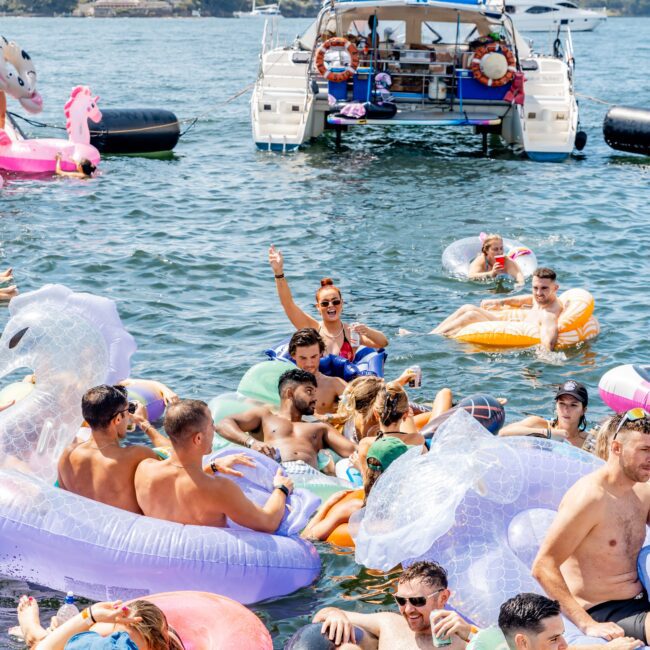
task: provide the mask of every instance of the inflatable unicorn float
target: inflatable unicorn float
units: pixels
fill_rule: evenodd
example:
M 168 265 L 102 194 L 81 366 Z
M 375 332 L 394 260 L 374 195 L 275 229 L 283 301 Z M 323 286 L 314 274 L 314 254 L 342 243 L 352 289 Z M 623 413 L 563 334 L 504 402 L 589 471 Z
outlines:
M 26 139 L 10 119 L 4 119 L 4 127 L 0 129 L 0 168 L 12 171 L 38 173 L 55 171 L 57 154 L 61 154 L 61 169 L 65 171 L 75 171 L 79 162 L 86 159 L 96 166 L 101 158 L 98 150 L 90 144 L 90 133 L 87 121 L 99 122 L 102 116 L 97 104 L 99 97 L 93 97 L 88 86 L 77 86 L 72 91 L 69 99 L 64 108 L 68 140 L 54 138 Z M 25 109 L 32 113 L 39 113 L 43 107 L 42 99 L 36 90 L 36 72 L 30 56 L 15 43 L 0 36 L 0 94 L 5 93 L 17 99 Z M 4 105 L 4 94 L 1 103 Z
M 0 575 L 22 579 L 62 591 L 72 590 L 82 596 L 98 600 L 123 599 L 177 589 L 201 590 L 219 594 L 246 603 L 286 594 L 311 583 L 320 571 L 320 559 L 313 545 L 298 536 L 320 500 L 309 492 L 296 489 L 289 498 L 289 508 L 275 535 L 246 530 L 230 522 L 227 528 L 181 525 L 120 510 L 55 487 L 57 461 L 63 448 L 73 440 L 82 420 L 80 404 L 83 393 L 95 384 L 112 383 L 128 377 L 135 342 L 122 325 L 113 300 L 73 291 L 60 285 L 48 285 L 39 290 L 16 297 L 9 304 L 10 317 L 0 338 L 0 378 L 19 368 L 31 368 L 37 380 L 26 396 L 0 412 Z M 277 463 L 253 451 L 257 466 L 244 469 L 244 477 L 235 479 L 248 497 L 263 505 L 272 490 Z M 225 449 L 218 456 L 234 453 Z

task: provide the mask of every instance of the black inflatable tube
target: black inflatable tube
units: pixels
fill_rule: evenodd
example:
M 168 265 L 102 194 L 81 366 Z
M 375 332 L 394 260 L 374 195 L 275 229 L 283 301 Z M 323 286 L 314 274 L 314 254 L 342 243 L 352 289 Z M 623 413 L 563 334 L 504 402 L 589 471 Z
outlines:
M 644 155 L 650 155 L 650 110 L 623 106 L 615 106 L 608 111 L 605 117 L 603 125 L 603 133 L 606 143 L 614 149 L 622 151 Z
M 321 632 L 322 623 L 310 623 L 299 629 L 287 642 L 284 647 L 284 650 L 334 650 L 338 647 L 324 635 Z M 363 630 L 355 625 L 354 629 L 355 639 L 358 644 L 361 641 L 363 636 Z
M 89 122 L 91 137 L 91 144 L 97 148 L 101 153 L 112 154 L 138 154 L 171 151 L 175 146 L 180 136 L 180 126 L 176 115 L 170 111 L 161 109 L 102 109 L 102 120 L 98 123 Z

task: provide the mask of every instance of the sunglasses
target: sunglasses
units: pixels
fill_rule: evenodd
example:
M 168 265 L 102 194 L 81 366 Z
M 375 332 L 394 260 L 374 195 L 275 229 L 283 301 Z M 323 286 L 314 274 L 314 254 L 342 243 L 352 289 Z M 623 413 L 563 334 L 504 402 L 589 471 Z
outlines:
M 342 300 L 337 298 L 338 299 L 326 300 L 320 301 L 320 306 L 325 308 L 331 305 L 335 306 L 339 306 L 342 302 Z
M 123 409 L 119 410 L 113 415 L 111 419 L 115 418 L 118 415 L 124 413 L 128 411 L 130 414 L 134 414 L 136 410 L 138 405 L 137 402 L 129 402 L 127 407 Z
M 637 407 L 626 412 L 625 416 L 623 417 L 618 426 L 612 439 L 615 440 L 618 434 L 625 423 L 637 421 L 646 418 L 650 418 L 650 414 L 641 407 Z
M 393 596 L 399 607 L 404 607 L 408 601 L 413 607 L 421 607 L 425 606 L 427 600 L 440 592 L 445 590 L 445 588 L 441 588 L 426 596 L 409 597 L 405 597 L 394 595 Z

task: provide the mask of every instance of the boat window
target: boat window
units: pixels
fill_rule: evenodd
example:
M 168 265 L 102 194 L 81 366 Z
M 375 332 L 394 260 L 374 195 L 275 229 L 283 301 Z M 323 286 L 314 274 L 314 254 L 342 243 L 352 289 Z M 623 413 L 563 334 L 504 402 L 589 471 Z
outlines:
M 536 14 L 541 14 L 559 10 L 555 7 L 539 6 L 532 6 L 527 9 L 525 13 Z
M 405 44 L 406 25 L 404 21 L 388 20 L 379 19 L 378 24 L 378 31 L 380 42 L 392 42 L 395 44 Z M 347 32 L 357 36 L 370 36 L 370 31 L 367 20 L 356 20 L 351 22 Z
M 434 44 L 441 43 L 448 44 L 456 42 L 457 28 L 458 30 L 458 41 L 461 43 L 468 42 L 474 35 L 476 28 L 476 23 L 461 23 L 458 25 L 454 22 L 443 22 L 427 21 L 422 23 L 421 36 L 421 44 Z
M 516 6 L 512 5 L 506 5 L 505 7 L 505 11 L 510 14 L 512 14 L 516 13 Z
M 561 6 L 573 9 L 578 9 L 578 6 L 575 4 L 571 2 L 560 2 L 556 3 L 560 6 Z

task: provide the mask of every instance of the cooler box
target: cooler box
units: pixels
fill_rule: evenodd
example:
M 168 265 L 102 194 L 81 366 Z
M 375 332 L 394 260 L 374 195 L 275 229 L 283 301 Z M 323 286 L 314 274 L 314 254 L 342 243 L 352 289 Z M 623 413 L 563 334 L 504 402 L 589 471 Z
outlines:
M 371 68 L 359 68 L 353 78 L 353 100 L 357 102 L 365 102 L 372 99 L 374 79 L 374 75 Z
M 328 81 L 328 93 L 338 100 L 343 101 L 347 101 L 347 81 L 338 82 Z M 334 72 L 343 72 L 344 69 L 335 68 L 331 70 Z
M 465 100 L 502 100 L 510 88 L 511 83 L 496 87 L 489 87 L 474 79 L 471 70 L 461 69 L 456 71 L 457 83 L 456 96 Z

